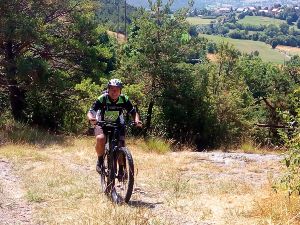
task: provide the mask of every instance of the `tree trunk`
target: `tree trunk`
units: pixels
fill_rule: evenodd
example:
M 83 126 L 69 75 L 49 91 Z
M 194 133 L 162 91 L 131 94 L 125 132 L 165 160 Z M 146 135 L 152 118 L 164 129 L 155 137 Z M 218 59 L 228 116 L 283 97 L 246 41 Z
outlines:
M 24 109 L 25 107 L 25 96 L 24 92 L 18 85 L 18 83 L 16 79 L 17 68 L 16 67 L 15 55 L 13 51 L 13 45 L 12 41 L 8 41 L 6 44 L 5 49 L 5 60 L 6 62 L 4 67 L 7 78 L 8 84 L 9 98 L 12 114 L 15 120 L 20 121 L 24 121 L 25 119 Z
M 276 106 L 273 106 L 269 100 L 266 98 L 264 97 L 262 98 L 269 110 L 270 114 L 269 120 L 268 122 L 269 124 L 273 124 L 273 126 L 271 126 L 269 127 L 269 131 L 270 131 L 273 137 L 271 138 L 274 140 L 279 140 L 280 138 L 280 136 L 278 130 L 274 125 L 278 125 L 277 126 L 280 124 L 280 118 L 276 110 Z
M 144 136 L 146 137 L 151 126 L 152 112 L 153 112 L 154 100 L 152 99 L 149 104 L 147 113 L 146 124 L 144 132 Z
M 14 80 L 10 82 L 9 87 L 9 99 L 12 112 L 13 118 L 18 121 L 24 121 L 25 119 L 24 109 L 25 107 L 25 98 L 24 91 L 23 91 L 17 86 L 17 82 Z

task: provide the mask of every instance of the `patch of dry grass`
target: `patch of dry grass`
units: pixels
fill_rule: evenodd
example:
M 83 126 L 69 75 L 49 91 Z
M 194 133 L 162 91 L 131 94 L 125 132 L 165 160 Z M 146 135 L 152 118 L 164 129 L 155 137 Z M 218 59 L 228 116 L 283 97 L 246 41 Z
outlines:
M 0 157 L 4 157 L 14 162 L 15 168 L 22 179 L 27 199 L 34 206 L 34 219 L 36 224 L 116 224 L 120 225 L 131 224 L 164 224 L 160 219 L 155 217 L 147 207 L 139 206 L 136 207 L 128 205 L 118 206 L 114 205 L 105 195 L 100 192 L 100 187 L 98 177 L 94 170 L 95 162 L 94 144 L 91 138 L 82 138 L 76 140 L 67 147 L 63 147 L 58 144 L 46 147 L 41 150 L 33 146 L 11 145 L 3 146 L 0 151 Z
M 288 198 L 287 194 L 282 192 L 278 193 L 271 192 L 271 189 L 268 197 L 256 201 L 255 205 L 255 209 L 251 212 L 251 216 L 259 218 L 259 224 L 289 225 L 293 225 L 300 224 L 300 200 L 299 196 L 292 196 Z
M 285 150 L 286 149 L 276 148 L 270 148 L 262 146 L 261 146 L 250 141 L 246 142 L 245 142 L 239 147 L 239 151 L 246 153 L 253 154 L 280 154 L 284 152 Z
M 5 124 L 1 123 L 0 124 L 0 146 L 6 144 L 11 144 L 30 145 L 34 145 L 40 148 L 46 146 L 48 146 L 52 144 L 58 144 L 62 145 L 64 144 L 68 144 L 68 138 L 65 136 L 53 135 L 48 132 L 48 131 L 40 129 L 35 128 L 23 123 L 20 123 L 12 120 L 8 120 Z
M 20 145 L 13 144 L 9 144 L 2 147 L 0 147 L 0 156 L 11 159 L 13 159 L 16 161 L 20 160 L 38 161 L 47 161 L 48 159 L 47 155 L 45 153 L 34 146 L 26 144 Z
M 284 52 L 285 54 L 292 55 L 300 55 L 300 48 L 296 47 L 287 46 L 279 45 L 275 47 L 277 48 L 275 49 L 279 49 L 277 50 Z
M 60 142 L 54 142 L 50 145 L 41 147 L 28 144 L 23 145 L 9 144 L 0 148 L 0 158 L 4 157 L 13 162 L 17 173 L 21 176 L 27 199 L 34 207 L 35 224 L 118 224 L 122 225 L 129 224 L 184 224 L 190 222 L 197 224 L 207 221 L 216 224 L 256 224 L 257 217 L 250 217 L 248 212 L 253 205 L 254 196 L 261 196 L 261 189 L 255 190 L 247 181 L 236 178 L 230 170 L 240 165 L 233 165 L 225 167 L 208 159 L 205 155 L 200 156 L 196 153 L 186 151 L 180 152 L 167 152 L 163 154 L 153 151 L 149 152 L 145 142 L 141 140 L 128 139 L 127 144 L 132 153 L 136 170 L 135 187 L 142 191 L 133 194 L 132 198 L 133 202 L 128 205 L 114 205 L 105 195 L 100 192 L 99 180 L 95 170 L 96 157 L 93 137 L 77 137 L 62 146 Z M 252 162 L 246 162 L 245 170 L 256 169 L 246 164 Z M 240 223 L 229 223 L 233 221 L 243 221 Z

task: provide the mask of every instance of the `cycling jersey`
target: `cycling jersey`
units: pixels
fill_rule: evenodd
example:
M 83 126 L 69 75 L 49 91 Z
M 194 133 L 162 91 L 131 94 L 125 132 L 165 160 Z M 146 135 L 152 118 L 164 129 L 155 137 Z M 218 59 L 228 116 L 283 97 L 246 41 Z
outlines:
M 104 93 L 96 100 L 92 106 L 89 111 L 94 115 L 96 115 L 97 111 L 100 110 L 100 118 L 97 119 L 102 121 L 104 120 L 113 121 L 117 121 L 122 114 L 123 110 L 125 109 L 128 113 L 132 114 L 136 113 L 136 111 L 132 104 L 126 95 L 122 94 L 118 97 L 117 101 L 113 102 L 109 96 L 108 93 Z

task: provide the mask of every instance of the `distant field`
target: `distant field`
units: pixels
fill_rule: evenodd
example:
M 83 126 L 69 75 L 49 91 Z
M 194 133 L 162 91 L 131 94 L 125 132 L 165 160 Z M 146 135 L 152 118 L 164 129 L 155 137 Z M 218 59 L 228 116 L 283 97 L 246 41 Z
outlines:
M 262 42 L 247 40 L 241 40 L 222 37 L 221 36 L 209 35 L 200 34 L 200 36 L 204 37 L 217 43 L 226 42 L 233 45 L 235 47 L 240 51 L 246 53 L 250 53 L 256 51 L 260 52 L 259 53 L 260 58 L 261 57 L 263 61 L 268 62 L 276 63 L 278 64 L 282 64 L 289 59 L 288 57 L 278 51 L 273 49 L 268 45 Z
M 257 16 L 247 16 L 243 19 L 238 21 L 238 23 L 245 25 L 247 24 L 252 25 L 266 25 L 273 24 L 278 26 L 283 23 L 285 23 L 285 21 L 277 19 L 267 17 Z
M 292 47 L 280 45 L 279 45 L 275 48 L 285 53 L 285 54 L 292 55 L 290 56 L 295 55 L 299 55 L 300 57 L 300 48 L 296 47 Z
M 206 25 L 212 23 L 210 22 L 216 20 L 214 19 L 207 19 L 196 17 L 188 17 L 187 20 L 191 25 Z

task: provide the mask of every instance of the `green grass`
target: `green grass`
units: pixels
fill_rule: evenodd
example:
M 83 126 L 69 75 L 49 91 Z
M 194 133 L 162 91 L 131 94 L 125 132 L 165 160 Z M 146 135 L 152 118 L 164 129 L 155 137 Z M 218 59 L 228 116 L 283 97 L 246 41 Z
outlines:
M 150 152 L 155 152 L 161 154 L 163 154 L 171 151 L 171 143 L 166 140 L 161 139 L 157 138 L 150 138 L 145 142 L 146 146 L 145 149 L 146 149 Z
M 257 25 L 255 26 L 262 25 L 266 25 L 273 24 L 278 26 L 283 23 L 285 23 L 285 21 L 273 18 L 266 17 L 260 16 L 247 16 L 241 20 L 240 20 L 237 22 L 244 25 L 248 24 L 249 25 Z
M 40 194 L 32 191 L 28 191 L 26 195 L 27 200 L 30 202 L 34 202 L 39 203 L 43 201 L 44 200 Z
M 188 17 L 187 20 L 191 25 L 205 25 L 209 24 L 213 21 L 215 20 L 213 19 L 207 19 L 196 17 Z
M 278 26 L 283 23 L 286 23 L 286 21 L 278 19 L 266 17 L 260 16 L 246 16 L 245 18 L 238 21 L 238 23 L 245 25 L 257 25 L 255 26 L 262 25 L 267 25 L 273 24 L 277 26 Z M 295 22 L 294 25 L 290 25 L 290 29 L 293 28 L 296 30 L 300 31 L 297 27 Z
M 240 51 L 244 53 L 250 53 L 255 51 L 259 51 L 259 55 L 262 59 L 262 60 L 266 62 L 270 62 L 278 64 L 282 64 L 289 59 L 281 53 L 276 50 L 272 49 L 271 46 L 266 44 L 262 42 L 249 40 L 244 40 L 228 38 L 214 35 L 210 35 L 200 34 L 200 36 L 204 37 L 217 43 L 226 42 L 233 45 L 236 48 Z

